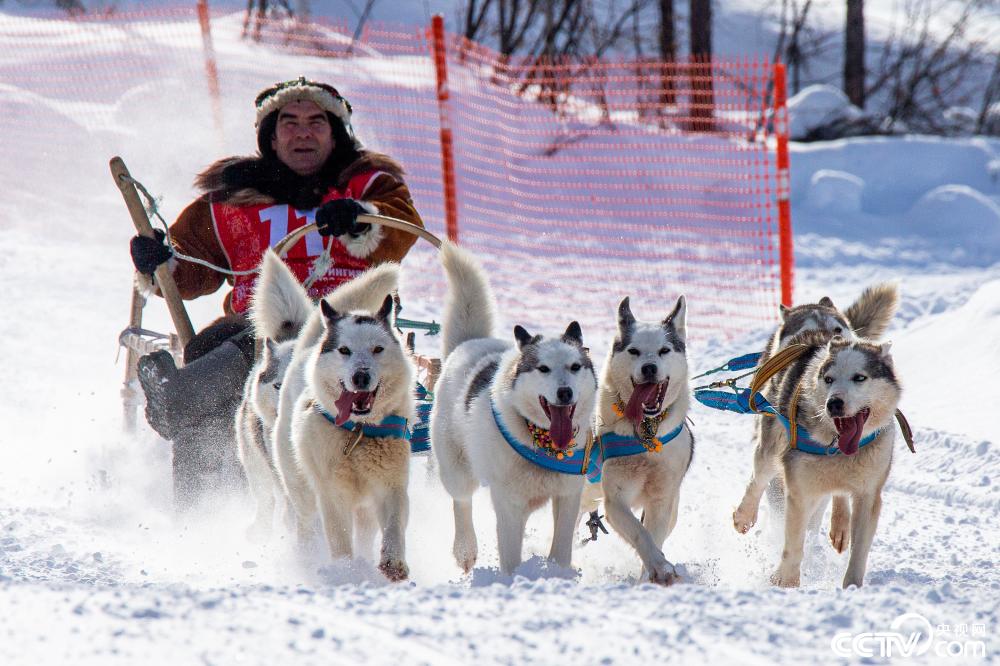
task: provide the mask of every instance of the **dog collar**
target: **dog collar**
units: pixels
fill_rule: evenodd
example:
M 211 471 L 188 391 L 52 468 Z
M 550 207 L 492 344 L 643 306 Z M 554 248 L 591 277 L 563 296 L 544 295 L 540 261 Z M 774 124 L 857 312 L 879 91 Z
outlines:
M 654 443 L 656 440 L 656 432 L 658 431 L 660 423 L 668 416 L 669 411 L 669 407 L 658 414 L 654 416 L 644 416 L 638 425 L 634 427 L 634 431 L 638 440 L 644 442 L 651 447 L 655 447 L 659 450 Z M 624 402 L 619 395 L 618 399 L 612 403 L 612 409 L 620 419 L 625 419 L 625 407 Z
M 578 475 L 590 474 L 594 473 L 599 474 L 596 457 L 591 457 L 593 438 L 589 437 L 586 445 L 583 450 L 577 449 L 571 453 L 563 452 L 556 454 L 552 453 L 547 449 L 523 444 L 508 430 L 494 402 L 491 397 L 491 407 L 496 426 L 510 447 L 525 459 L 547 470 L 565 474 Z
M 347 431 L 357 433 L 358 437 L 355 441 L 344 448 L 344 455 L 349 454 L 363 437 L 377 438 L 382 437 L 392 437 L 398 439 L 410 440 L 410 429 L 406 427 L 407 421 L 401 416 L 390 414 L 377 423 L 356 423 L 349 419 L 342 424 L 338 424 L 336 416 L 325 410 L 317 401 L 315 410 L 325 419 L 337 427 Z

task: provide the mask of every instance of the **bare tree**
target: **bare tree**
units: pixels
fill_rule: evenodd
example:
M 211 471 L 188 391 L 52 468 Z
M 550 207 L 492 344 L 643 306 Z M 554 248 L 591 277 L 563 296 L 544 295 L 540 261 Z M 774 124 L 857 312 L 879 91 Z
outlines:
M 976 125 L 976 132 L 980 134 L 986 133 L 1000 135 L 1000 112 L 996 108 L 1000 103 L 1000 54 L 996 54 L 992 72 L 985 88 Z
M 992 0 L 968 0 L 943 31 L 934 29 L 934 19 L 941 16 L 942 3 L 931 0 L 914 0 L 906 6 L 904 25 L 896 27 L 883 49 L 881 60 L 866 93 L 870 101 L 878 96 L 880 107 L 879 114 L 887 119 L 887 129 L 892 130 L 898 125 L 911 131 L 943 133 L 949 130 L 941 114 L 950 106 L 974 104 L 974 97 L 983 93 L 983 87 L 990 95 L 989 85 L 980 86 L 977 74 L 989 69 L 991 62 L 983 55 L 988 53 L 991 60 L 994 56 L 984 39 L 969 36 L 968 28 L 979 24 L 980 12 L 990 10 Z
M 71 16 L 80 16 L 86 13 L 87 9 L 81 0 L 52 0 L 51 4 L 56 8 L 64 11 Z M 33 8 L 49 4 L 46 0 L 19 0 L 19 4 Z M 1 7 L 4 0 L 0 0 Z
M 497 32 L 500 53 L 505 56 L 510 56 L 519 50 L 538 17 L 543 0 L 496 0 L 498 13 Z M 564 0 L 563 5 L 574 4 L 568 0 Z
M 860 108 L 865 108 L 865 37 L 864 14 L 864 0 L 847 0 L 847 4 L 844 46 L 844 92 L 852 103 Z
M 811 21 L 811 11 L 818 5 L 812 0 L 782 0 L 778 20 L 779 32 L 774 52 L 774 59 L 787 64 L 791 78 L 791 90 L 793 95 L 802 89 L 803 78 L 808 76 L 811 61 L 824 55 L 836 34 L 816 26 Z
M 467 0 L 460 15 L 463 35 L 466 39 L 473 40 L 477 39 L 484 30 L 487 17 L 493 5 L 493 0 Z
M 247 0 L 247 6 L 245 12 L 242 33 L 242 37 L 246 37 L 250 31 L 252 22 L 252 38 L 255 42 L 260 40 L 262 27 L 266 20 L 270 19 L 295 17 L 295 13 L 291 7 L 288 0 Z
M 660 16 L 658 36 L 660 58 L 662 62 L 661 79 L 661 105 L 665 106 L 675 104 L 676 98 L 674 79 L 676 75 L 676 68 L 671 66 L 677 59 L 677 38 L 675 20 L 674 4 L 673 0 L 659 0 L 658 4 Z
M 711 62 L 712 54 L 712 25 L 711 0 L 690 0 L 689 11 L 690 55 L 694 64 L 691 69 L 691 86 L 693 90 L 691 98 L 691 129 L 695 131 L 710 131 L 714 125 L 712 70 Z

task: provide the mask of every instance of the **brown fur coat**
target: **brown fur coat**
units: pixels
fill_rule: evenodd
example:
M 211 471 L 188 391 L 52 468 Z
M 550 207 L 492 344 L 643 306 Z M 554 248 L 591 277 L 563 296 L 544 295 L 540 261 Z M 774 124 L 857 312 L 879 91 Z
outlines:
M 228 262 L 212 224 L 211 203 L 225 203 L 241 206 L 246 205 L 285 203 L 276 196 L 261 190 L 288 189 L 287 183 L 271 188 L 253 185 L 263 163 L 260 157 L 234 157 L 218 161 L 196 177 L 195 185 L 203 194 L 183 210 L 170 229 L 172 244 L 180 252 L 229 269 Z M 288 198 L 312 203 L 331 187 L 342 187 L 353 177 L 367 171 L 383 171 L 371 184 L 365 194 L 363 201 L 374 206 L 379 213 L 423 226 L 403 177 L 402 167 L 393 159 L 383 154 L 364 151 L 359 158 L 340 173 L 335 182 L 299 179 L 291 184 L 299 190 L 290 192 Z M 401 261 L 417 238 L 403 231 L 375 225 L 367 235 L 367 246 L 349 246 L 350 253 L 366 258 L 374 265 L 389 261 Z M 171 259 L 172 273 L 182 297 L 190 299 L 214 292 L 228 279 L 226 275 L 195 263 Z M 153 284 L 147 283 L 139 285 L 158 293 Z M 225 309 L 231 311 L 227 294 Z

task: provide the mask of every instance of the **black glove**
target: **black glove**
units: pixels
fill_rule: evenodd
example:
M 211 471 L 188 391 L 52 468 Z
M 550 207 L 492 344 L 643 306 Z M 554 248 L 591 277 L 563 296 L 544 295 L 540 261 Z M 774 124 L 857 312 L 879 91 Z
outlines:
M 173 251 L 165 242 L 165 233 L 157 228 L 154 232 L 155 239 L 140 235 L 133 237 L 130 242 L 130 253 L 136 270 L 143 274 L 152 275 L 159 265 L 167 261 L 172 256 Z
M 347 234 L 356 237 L 367 231 L 371 225 L 367 223 L 358 223 L 357 216 L 369 211 L 354 199 L 347 198 L 330 201 L 317 208 L 315 219 L 321 236 L 341 236 Z

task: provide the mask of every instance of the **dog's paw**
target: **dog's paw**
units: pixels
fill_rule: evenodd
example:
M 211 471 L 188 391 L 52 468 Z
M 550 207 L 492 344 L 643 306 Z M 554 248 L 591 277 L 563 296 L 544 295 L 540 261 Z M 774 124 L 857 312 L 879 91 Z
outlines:
M 831 526 L 831 530 L 829 536 L 831 544 L 834 549 L 838 553 L 843 553 L 849 544 L 849 531 L 848 526 L 844 525 L 845 526 Z
M 748 508 L 742 504 L 733 512 L 733 518 L 734 528 L 741 534 L 745 534 L 757 523 L 758 513 L 756 507 Z
M 649 581 L 652 583 L 665 586 L 670 586 L 681 581 L 681 578 L 672 565 L 668 565 L 667 567 L 659 568 L 650 575 Z
M 799 572 L 783 572 L 780 568 L 770 576 L 770 580 L 771 584 L 779 587 L 788 588 L 795 588 L 800 586 L 800 576 Z
M 842 585 L 843 589 L 848 589 L 853 586 L 854 587 L 859 588 L 863 586 L 863 574 L 859 576 L 848 573 L 843 580 Z
M 400 560 L 383 559 L 379 565 L 379 570 L 385 575 L 387 579 L 393 582 L 399 582 L 407 579 L 409 575 L 408 567 L 404 561 Z
M 471 543 L 461 542 L 456 539 L 453 546 L 453 553 L 457 564 L 466 574 L 470 572 L 477 561 L 478 555 L 477 543 L 474 541 Z

